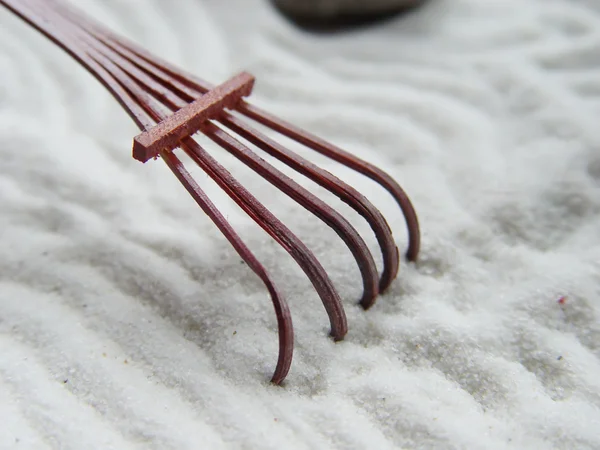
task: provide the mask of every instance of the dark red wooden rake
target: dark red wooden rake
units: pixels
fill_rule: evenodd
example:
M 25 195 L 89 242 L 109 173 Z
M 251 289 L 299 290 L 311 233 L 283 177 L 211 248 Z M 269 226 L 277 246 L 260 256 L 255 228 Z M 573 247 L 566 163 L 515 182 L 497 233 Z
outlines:
M 0 0 L 2 4 L 65 50 L 103 84 L 129 114 L 143 132 L 134 139 L 133 157 L 142 162 L 160 157 L 229 241 L 241 257 L 262 280 L 269 291 L 277 317 L 279 336 L 279 358 L 271 381 L 280 384 L 289 372 L 293 351 L 293 326 L 288 306 L 262 265 L 195 181 L 176 155 L 175 150 L 179 147 L 198 165 L 259 225 L 293 257 L 311 281 L 322 301 L 330 320 L 332 338 L 341 341 L 347 332 L 347 321 L 339 295 L 323 267 L 308 248 L 199 144 L 191 137 L 199 131 L 230 153 L 333 229 L 350 249 L 360 270 L 363 282 L 363 292 L 360 304 L 366 309 L 373 305 L 378 294 L 385 291 L 396 276 L 399 268 L 399 255 L 390 229 L 383 215 L 359 192 L 330 173 L 287 149 L 240 118 L 244 117 L 263 125 L 374 180 L 392 194 L 402 210 L 408 227 L 409 243 L 406 255 L 408 260 L 415 261 L 419 252 L 420 238 L 418 221 L 414 208 L 402 188 L 385 172 L 323 140 L 251 105 L 241 98 L 250 95 L 254 82 L 253 76 L 244 72 L 218 86 L 211 85 L 157 58 L 138 46 L 114 34 L 62 0 Z M 371 254 L 362 238 L 345 218 L 309 191 L 258 156 L 253 149 L 241 142 L 235 134 L 330 191 L 362 216 L 372 228 L 383 255 L 383 270 L 380 276 Z

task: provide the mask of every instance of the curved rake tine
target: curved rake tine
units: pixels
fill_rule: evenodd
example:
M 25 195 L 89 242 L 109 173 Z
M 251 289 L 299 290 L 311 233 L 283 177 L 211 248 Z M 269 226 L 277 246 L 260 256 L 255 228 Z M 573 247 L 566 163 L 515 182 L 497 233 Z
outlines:
M 170 152 L 164 152 L 161 156 L 167 165 L 188 191 L 204 212 L 208 215 L 246 263 L 261 279 L 269 291 L 275 311 L 278 325 L 279 341 L 279 353 L 277 365 L 271 380 L 274 384 L 279 384 L 284 380 L 288 373 L 292 362 L 294 338 L 292 320 L 289 308 L 286 301 L 281 296 L 262 265 L 243 242 L 223 216 L 200 188 L 175 155 Z

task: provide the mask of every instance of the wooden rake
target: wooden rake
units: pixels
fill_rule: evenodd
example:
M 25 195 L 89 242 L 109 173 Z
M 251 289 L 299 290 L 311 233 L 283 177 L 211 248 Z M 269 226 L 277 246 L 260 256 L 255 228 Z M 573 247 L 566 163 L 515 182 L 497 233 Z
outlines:
M 181 149 L 199 166 L 261 227 L 286 250 L 307 275 L 319 296 L 329 317 L 333 340 L 342 340 L 347 332 L 347 321 L 340 297 L 322 265 L 301 240 L 263 205 L 199 144 L 193 138 L 194 133 L 201 132 L 333 229 L 353 254 L 362 276 L 363 291 L 360 303 L 366 310 L 373 305 L 377 296 L 388 288 L 399 270 L 399 255 L 391 231 L 384 217 L 365 196 L 333 175 L 286 148 L 242 119 L 249 119 L 338 162 L 376 181 L 394 197 L 403 212 L 408 229 L 409 243 L 406 256 L 409 261 L 416 261 L 420 244 L 419 224 L 414 208 L 402 188 L 385 172 L 331 144 L 253 106 L 242 98 L 251 94 L 255 78 L 245 71 L 216 87 L 156 57 L 137 45 L 113 33 L 63 0 L 0 0 L 1 4 L 20 17 L 63 49 L 101 82 L 128 113 L 142 131 L 133 141 L 133 157 L 141 162 L 161 158 L 248 265 L 263 281 L 270 294 L 278 322 L 279 357 L 271 382 L 280 384 L 288 373 L 292 360 L 294 336 L 291 315 L 287 304 L 262 265 L 195 181 L 176 155 L 176 150 Z M 257 155 L 256 149 L 265 152 L 334 194 L 364 218 L 373 230 L 383 256 L 383 269 L 380 276 L 369 249 L 359 234 L 343 216 L 305 188 Z M 241 142 L 238 137 L 250 142 L 254 149 Z

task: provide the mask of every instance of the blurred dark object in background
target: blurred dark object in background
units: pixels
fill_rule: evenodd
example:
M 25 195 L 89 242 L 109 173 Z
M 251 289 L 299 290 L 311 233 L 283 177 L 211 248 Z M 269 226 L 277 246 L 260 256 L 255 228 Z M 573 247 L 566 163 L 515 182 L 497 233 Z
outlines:
M 392 17 L 400 13 L 405 12 L 422 4 L 426 0 L 271 0 L 278 10 L 283 13 L 286 17 L 300 27 L 315 31 L 333 31 L 367 25 Z

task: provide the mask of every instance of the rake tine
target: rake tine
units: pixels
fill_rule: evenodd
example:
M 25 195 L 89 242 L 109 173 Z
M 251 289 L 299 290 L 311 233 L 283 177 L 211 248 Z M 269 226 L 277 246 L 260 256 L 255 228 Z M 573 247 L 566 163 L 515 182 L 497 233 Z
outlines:
M 291 314 L 286 301 L 280 294 L 264 268 L 215 206 L 208 198 L 175 155 L 171 152 L 164 152 L 161 156 L 172 171 L 188 191 L 204 212 L 208 215 L 246 263 L 261 279 L 269 291 L 275 311 L 278 325 L 279 341 L 279 353 L 277 365 L 271 379 L 274 384 L 280 384 L 288 374 L 293 357 L 294 335 Z

